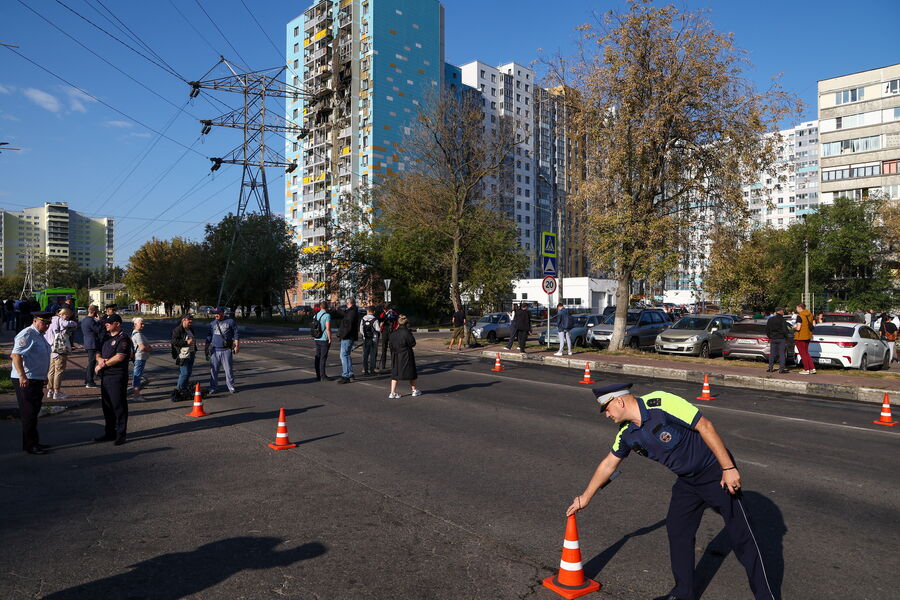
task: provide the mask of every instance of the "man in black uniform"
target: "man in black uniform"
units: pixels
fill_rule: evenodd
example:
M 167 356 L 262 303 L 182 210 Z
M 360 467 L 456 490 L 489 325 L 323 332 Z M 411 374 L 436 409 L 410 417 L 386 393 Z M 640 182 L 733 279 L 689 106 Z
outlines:
M 125 443 L 127 426 L 128 408 L 126 399 L 128 380 L 128 365 L 132 349 L 132 343 L 128 335 L 121 330 L 122 319 L 117 313 L 104 315 L 103 322 L 107 335 L 102 344 L 95 371 L 101 376 L 101 401 L 105 422 L 105 434 L 94 441 L 114 441 L 117 446 Z
M 575 498 L 567 510 L 568 516 L 586 507 L 596 492 L 606 483 L 621 461 L 632 451 L 664 465 L 679 476 L 673 488 L 666 522 L 675 587 L 666 600 L 693 600 L 695 536 L 706 507 L 711 507 L 722 516 L 735 554 L 746 570 L 751 589 L 756 599 L 775 600 L 766 576 L 761 554 L 740 498 L 741 478 L 734 459 L 710 421 L 695 407 L 684 399 L 674 394 L 658 391 L 637 397 L 630 393 L 631 383 L 606 386 L 592 390 L 603 412 L 620 427 L 609 454 L 601 461 L 583 493 Z

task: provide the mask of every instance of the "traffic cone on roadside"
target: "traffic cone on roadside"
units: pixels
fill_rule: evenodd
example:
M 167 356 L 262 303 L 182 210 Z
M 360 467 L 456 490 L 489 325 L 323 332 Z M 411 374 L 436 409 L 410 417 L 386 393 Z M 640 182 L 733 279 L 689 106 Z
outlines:
M 192 417 L 201 417 L 208 416 L 208 413 L 205 412 L 203 408 L 202 394 L 201 393 L 200 384 L 198 383 L 195 388 L 193 406 L 192 412 L 186 414 L 185 416 Z
M 291 443 L 289 439 L 286 421 L 285 409 L 281 407 L 276 431 L 276 441 L 267 445 L 274 450 L 280 450 L 296 448 L 298 444 Z
M 504 371 L 503 366 L 502 368 L 500 357 L 500 353 L 498 352 L 497 351 L 496 356 L 495 364 L 491 371 L 497 371 L 495 372 Z
M 889 426 L 893 426 L 898 423 L 892 419 L 889 395 L 885 392 L 879 420 L 873 421 L 874 424 Z
M 585 367 L 583 379 L 578 382 L 584 384 L 593 384 L 598 382 L 591 379 L 590 366 L 589 360 L 587 361 Z
M 716 397 L 711 395 L 710 387 L 708 380 L 708 375 L 704 373 L 704 381 L 701 393 L 702 394 L 695 399 L 700 400 L 709 401 L 717 399 Z
M 543 580 L 543 585 L 570 600 L 599 590 L 601 586 L 598 582 L 586 578 L 583 571 L 580 552 L 576 519 L 574 513 L 568 517 L 564 542 L 558 575 L 554 577 L 548 577 Z

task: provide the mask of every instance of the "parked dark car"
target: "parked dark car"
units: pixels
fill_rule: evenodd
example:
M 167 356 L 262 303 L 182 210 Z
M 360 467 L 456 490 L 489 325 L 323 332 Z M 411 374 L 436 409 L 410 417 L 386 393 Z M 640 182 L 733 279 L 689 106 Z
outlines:
M 770 340 L 766 335 L 766 319 L 754 319 L 752 320 L 744 320 L 734 324 L 724 338 L 725 344 L 722 352 L 725 359 L 739 358 L 748 359 L 760 359 L 768 361 L 771 350 Z M 796 362 L 795 349 L 793 338 L 793 330 L 788 333 L 786 348 L 786 362 L 790 364 Z
M 628 347 L 635 349 L 653 346 L 658 334 L 671 325 L 671 321 L 662 309 L 629 309 L 627 313 L 626 329 L 624 343 Z M 587 335 L 587 341 L 595 347 L 600 348 L 608 347 L 614 326 L 615 316 L 614 312 L 606 316 L 602 324 L 589 329 Z

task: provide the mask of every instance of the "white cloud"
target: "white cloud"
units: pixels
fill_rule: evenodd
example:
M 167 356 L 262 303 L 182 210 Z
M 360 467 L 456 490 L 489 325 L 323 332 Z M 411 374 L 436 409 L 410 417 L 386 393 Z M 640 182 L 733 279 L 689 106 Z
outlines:
M 0 111 L 0 118 L 4 119 L 5 120 L 17 122 L 21 120 L 20 119 L 14 115 Z
M 17 89 L 13 86 L 7 86 L 0 84 L 0 93 L 7 95 L 13 94 L 12 93 Z
M 59 113 L 63 108 L 62 103 L 53 95 L 38 89 L 32 88 L 27 88 L 23 90 L 23 94 L 34 103 L 48 111 L 55 113 Z
M 64 88 L 66 93 L 69 97 L 69 107 L 72 111 L 81 112 L 88 112 L 85 103 L 92 103 L 97 101 L 94 98 L 72 87 Z
M 133 126 L 131 122 L 119 120 L 112 120 L 110 121 L 105 121 L 104 124 L 111 127 L 122 128 L 129 128 Z

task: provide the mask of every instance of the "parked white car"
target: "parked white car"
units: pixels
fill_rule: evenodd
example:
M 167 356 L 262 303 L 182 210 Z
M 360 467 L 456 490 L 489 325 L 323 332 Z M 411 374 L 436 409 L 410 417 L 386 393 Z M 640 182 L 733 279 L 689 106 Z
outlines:
M 891 358 L 888 345 L 882 341 L 874 330 L 864 324 L 832 322 L 815 325 L 813 336 L 809 346 L 809 353 L 816 364 L 827 364 L 864 370 L 871 369 L 889 369 Z

